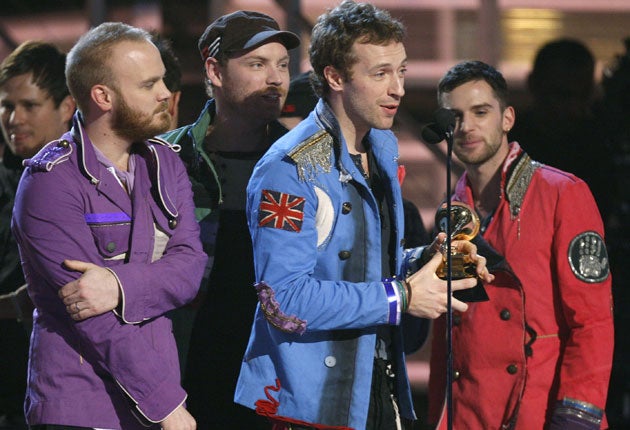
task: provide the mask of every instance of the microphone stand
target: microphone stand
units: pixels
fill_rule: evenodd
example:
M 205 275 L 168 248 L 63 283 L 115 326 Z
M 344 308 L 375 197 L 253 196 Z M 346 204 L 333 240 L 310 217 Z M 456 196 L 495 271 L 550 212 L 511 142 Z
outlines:
M 446 259 L 447 269 L 447 310 L 446 314 L 447 328 L 446 338 L 447 344 L 446 392 L 447 422 L 447 429 L 452 430 L 453 422 L 453 401 L 452 396 L 453 362 L 452 331 L 453 324 L 452 301 L 452 246 L 451 231 L 452 227 L 451 210 L 452 206 L 451 197 L 451 183 L 452 155 L 454 131 L 452 127 L 449 126 L 445 134 L 447 145 L 446 174 L 447 219 L 446 228 L 446 251 L 447 255 Z
M 436 144 L 446 139 L 447 145 L 446 168 L 446 208 L 447 212 L 446 227 L 446 270 L 447 292 L 447 309 L 446 313 L 447 331 L 446 335 L 447 345 L 446 393 L 447 425 L 448 430 L 452 430 L 453 406 L 452 392 L 453 362 L 452 329 L 453 325 L 452 320 L 452 224 L 451 213 L 452 207 L 451 194 L 452 155 L 454 140 L 454 134 L 456 123 L 456 118 L 454 112 L 445 108 L 440 108 L 434 113 L 435 123 L 430 124 L 423 129 L 423 138 L 429 143 Z

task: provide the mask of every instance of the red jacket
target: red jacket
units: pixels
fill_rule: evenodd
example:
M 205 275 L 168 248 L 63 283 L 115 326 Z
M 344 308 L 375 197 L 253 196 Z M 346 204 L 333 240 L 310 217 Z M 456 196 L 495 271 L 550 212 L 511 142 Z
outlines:
M 471 303 L 467 312 L 453 314 L 453 429 L 513 429 L 526 430 L 546 428 L 557 401 L 568 397 L 604 410 L 612 361 L 613 331 L 611 284 L 601 218 L 588 186 L 574 175 L 531 161 L 516 143 L 512 143 L 502 174 L 502 199 L 478 244 L 481 255 L 488 257 L 488 265 L 496 277 L 492 284 L 485 285 L 490 301 Z M 440 428 L 446 428 L 445 396 L 446 372 L 446 321 L 444 316 L 434 323 L 431 361 L 429 422 L 434 423 L 441 419 Z M 454 199 L 473 205 L 472 191 L 465 173 L 457 184 Z M 602 427 L 607 427 L 604 416 Z

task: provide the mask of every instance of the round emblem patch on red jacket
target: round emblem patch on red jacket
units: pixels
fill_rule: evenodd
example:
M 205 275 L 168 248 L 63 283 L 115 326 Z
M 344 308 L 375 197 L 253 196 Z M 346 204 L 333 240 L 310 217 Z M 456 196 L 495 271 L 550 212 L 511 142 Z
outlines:
M 573 272 L 577 278 L 585 282 L 592 283 L 602 282 L 609 276 L 609 261 L 605 244 L 602 238 L 597 232 L 591 231 L 580 233 L 580 234 L 573 238 L 569 246 L 568 255 L 570 265 Z

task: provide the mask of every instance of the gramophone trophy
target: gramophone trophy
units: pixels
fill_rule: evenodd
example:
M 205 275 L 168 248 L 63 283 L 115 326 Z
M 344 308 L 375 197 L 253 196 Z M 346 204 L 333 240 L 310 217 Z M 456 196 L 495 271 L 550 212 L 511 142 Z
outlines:
M 479 233 L 480 223 L 478 216 L 469 206 L 461 202 L 453 201 L 451 205 L 450 217 L 451 223 L 451 240 L 471 240 Z M 451 275 L 453 280 L 461 279 L 471 277 L 476 277 L 476 266 L 471 260 L 469 255 L 457 251 L 453 248 L 451 251 Z M 436 213 L 435 222 L 437 228 L 442 232 L 447 232 L 447 220 L 448 214 L 447 203 L 443 203 Z M 443 261 L 437 270 L 437 275 L 442 279 L 446 279 L 447 275 L 447 253 L 446 242 L 442 247 Z

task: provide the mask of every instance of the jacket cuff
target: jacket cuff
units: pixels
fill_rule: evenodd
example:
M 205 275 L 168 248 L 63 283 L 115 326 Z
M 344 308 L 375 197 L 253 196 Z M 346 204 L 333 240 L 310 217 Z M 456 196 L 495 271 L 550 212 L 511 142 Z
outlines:
M 181 386 L 177 385 L 172 385 L 167 382 L 165 382 L 149 396 L 142 399 L 136 399 L 118 382 L 119 386 L 135 404 L 135 409 L 143 421 L 151 423 L 159 423 L 165 419 L 186 401 L 187 395 Z
M 549 430 L 599 430 L 604 412 L 603 410 L 589 403 L 582 401 L 566 397 L 558 402 L 554 410 L 551 420 Z

